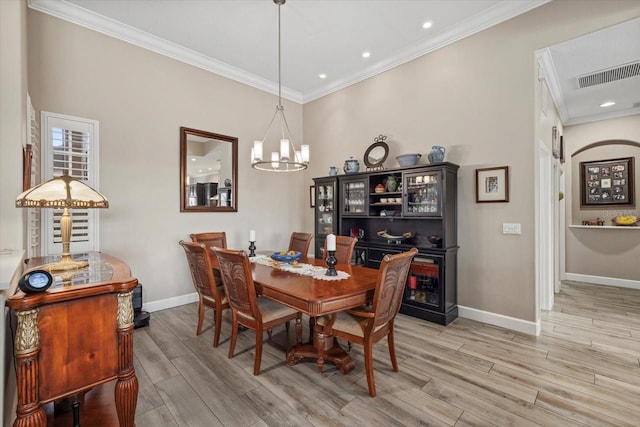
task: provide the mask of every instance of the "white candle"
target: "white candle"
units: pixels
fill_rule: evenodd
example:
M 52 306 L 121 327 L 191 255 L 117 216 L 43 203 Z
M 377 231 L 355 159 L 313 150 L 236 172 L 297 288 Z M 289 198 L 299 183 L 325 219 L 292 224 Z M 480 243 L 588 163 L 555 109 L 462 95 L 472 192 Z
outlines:
M 251 242 L 255 242 L 256 240 L 256 234 L 255 230 L 250 230 L 250 234 L 249 241 Z
M 333 234 L 329 234 L 326 239 L 327 247 L 327 251 L 335 251 L 336 249 L 336 236 Z

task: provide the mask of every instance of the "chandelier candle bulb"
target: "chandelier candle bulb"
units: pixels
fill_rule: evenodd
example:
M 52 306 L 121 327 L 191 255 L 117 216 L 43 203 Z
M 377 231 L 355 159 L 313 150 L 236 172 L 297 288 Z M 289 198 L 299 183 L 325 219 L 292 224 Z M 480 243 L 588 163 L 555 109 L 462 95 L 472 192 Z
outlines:
M 253 154 L 253 160 L 256 161 L 262 161 L 263 157 L 263 141 L 254 141 Z
M 329 234 L 326 239 L 327 245 L 327 251 L 336 251 L 336 236 L 333 234 Z
M 280 158 L 283 160 L 289 160 L 290 155 L 289 152 L 289 145 L 290 143 L 288 139 L 281 139 L 280 144 Z
M 306 163 L 305 164 L 309 163 L 310 159 L 310 146 L 308 145 L 301 145 L 301 155 L 302 163 Z
M 271 155 L 271 162 L 272 168 L 276 169 L 279 168 L 279 153 L 277 152 L 272 152 Z

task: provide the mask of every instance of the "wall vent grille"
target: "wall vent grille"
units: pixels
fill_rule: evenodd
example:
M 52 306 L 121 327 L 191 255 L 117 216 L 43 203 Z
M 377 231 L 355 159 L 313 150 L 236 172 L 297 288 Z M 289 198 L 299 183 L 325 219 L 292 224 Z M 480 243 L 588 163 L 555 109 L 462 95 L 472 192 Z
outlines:
M 633 77 L 640 76 L 640 61 L 631 63 L 581 76 L 577 78 L 578 82 L 579 88 L 584 88 L 607 83 L 614 81 Z

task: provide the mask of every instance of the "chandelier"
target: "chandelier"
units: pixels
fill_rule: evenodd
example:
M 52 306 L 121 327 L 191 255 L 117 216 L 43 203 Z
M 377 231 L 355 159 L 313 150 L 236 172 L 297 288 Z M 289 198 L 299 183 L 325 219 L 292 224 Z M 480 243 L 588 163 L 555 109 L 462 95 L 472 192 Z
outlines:
M 251 164 L 254 169 L 273 172 L 285 172 L 300 171 L 306 169 L 310 159 L 309 145 L 301 145 L 300 150 L 296 150 L 284 113 L 284 107 L 282 106 L 281 85 L 281 36 L 280 9 L 281 5 L 285 4 L 286 0 L 273 0 L 278 6 L 278 104 L 275 112 L 269 124 L 262 140 L 255 141 L 251 151 Z M 271 151 L 270 157 L 264 158 L 264 144 L 277 117 L 279 120 L 281 135 L 279 151 Z

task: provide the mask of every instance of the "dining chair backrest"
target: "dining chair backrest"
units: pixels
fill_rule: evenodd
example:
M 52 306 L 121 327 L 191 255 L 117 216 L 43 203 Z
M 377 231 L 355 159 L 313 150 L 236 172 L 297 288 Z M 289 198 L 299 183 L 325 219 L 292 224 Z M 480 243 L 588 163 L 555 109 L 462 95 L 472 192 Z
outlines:
M 231 308 L 238 311 L 241 316 L 247 316 L 261 323 L 261 315 L 258 307 L 256 291 L 251 272 L 250 260 L 244 251 L 232 250 L 216 247 L 213 250 L 217 257 L 221 276 L 226 294 Z
M 374 331 L 378 327 L 387 323 L 393 320 L 399 311 L 411 262 L 418 251 L 415 247 L 410 250 L 399 254 L 384 256 L 380 266 L 371 310 L 374 314 L 373 322 L 369 322 L 368 329 L 365 333 Z
M 288 251 L 294 251 L 301 252 L 303 257 L 307 257 L 311 241 L 313 235 L 308 233 L 298 232 L 292 232 L 291 236 Z
M 194 233 L 190 234 L 190 239 L 194 242 L 204 243 L 208 248 L 215 247 L 227 248 L 226 233 L 224 232 L 205 232 L 203 233 Z
M 334 255 L 336 259 L 338 264 L 350 264 L 357 239 L 347 236 L 336 236 L 336 251 Z M 325 239 L 325 241 L 323 252 L 323 260 L 327 260 L 326 259 L 328 255 L 327 250 L 327 243 Z
M 184 248 L 192 277 L 194 286 L 198 294 L 215 299 L 220 299 L 216 281 L 214 277 L 211 260 L 214 255 L 212 250 L 203 243 L 194 242 L 180 241 L 179 244 Z

